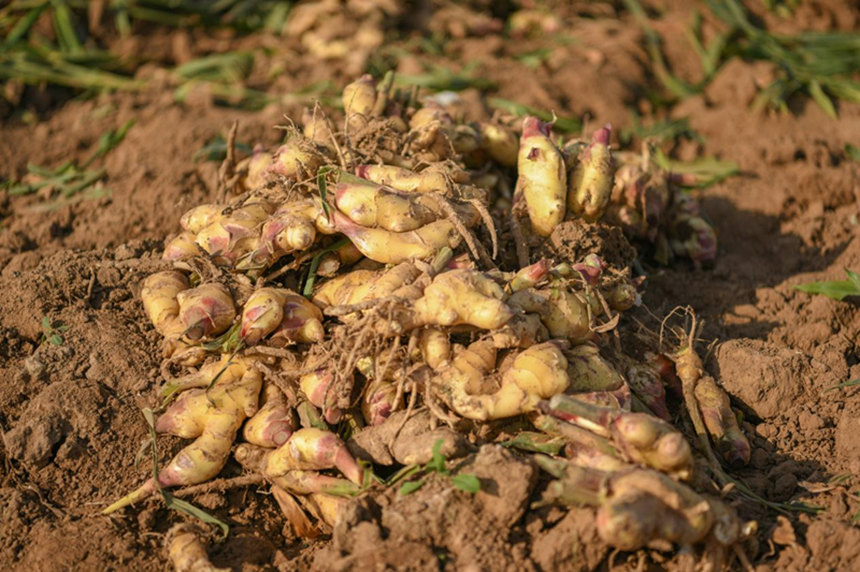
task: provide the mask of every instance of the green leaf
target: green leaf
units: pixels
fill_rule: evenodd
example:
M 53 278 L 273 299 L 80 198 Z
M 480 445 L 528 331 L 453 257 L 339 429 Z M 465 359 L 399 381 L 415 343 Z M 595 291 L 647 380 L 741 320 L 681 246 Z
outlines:
M 53 334 L 48 337 L 48 341 L 53 345 L 58 345 L 56 346 L 62 345 L 64 341 L 63 337 L 58 334 Z
M 860 274 L 851 271 L 850 269 L 844 268 L 844 272 L 845 272 L 849 279 L 860 292 Z
M 474 474 L 458 474 L 451 477 L 451 483 L 457 488 L 468 493 L 475 494 L 481 490 L 481 481 Z
M 444 456 L 441 452 L 441 449 L 444 443 L 443 439 L 437 439 L 432 448 L 432 458 L 425 466 L 426 470 L 436 472 L 442 474 L 447 474 L 446 464 L 446 460 Z
M 833 119 L 837 119 L 837 112 L 832 102 L 823 90 L 820 83 L 816 79 L 812 79 L 809 84 L 808 89 L 811 96 L 827 115 Z
M 51 329 L 51 321 L 49 317 L 47 316 L 43 316 L 41 323 L 42 328 L 46 331 L 50 331 Z
M 793 289 L 812 294 L 821 294 L 836 300 L 842 300 L 849 296 L 860 295 L 860 291 L 852 281 L 848 280 L 830 281 L 814 282 L 797 285 Z
M 860 275 L 845 268 L 846 275 L 850 278 L 847 280 L 811 282 L 794 286 L 794 289 L 804 292 L 814 294 L 821 294 L 836 300 L 840 301 L 847 297 L 860 295 Z
M 421 488 L 424 484 L 424 480 L 419 480 L 415 481 L 410 481 L 406 482 L 400 487 L 399 492 L 400 496 L 405 496 L 410 494 L 416 491 Z
M 853 160 L 860 162 L 860 147 L 849 143 L 845 145 L 844 151 L 847 156 Z

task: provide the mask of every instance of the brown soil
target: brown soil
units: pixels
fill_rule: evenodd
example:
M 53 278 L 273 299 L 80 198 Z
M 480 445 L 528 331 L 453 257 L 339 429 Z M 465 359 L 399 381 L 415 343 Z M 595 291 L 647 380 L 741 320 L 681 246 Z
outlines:
M 20 178 L 28 162 L 46 166 L 88 156 L 103 131 L 136 120 L 126 139 L 105 159 L 111 196 L 39 212 L 43 197 L 10 198 L 0 193 L 0 355 L 0 563 L 18 570 L 164 569 L 162 534 L 180 518 L 154 499 L 109 519 L 98 510 L 142 482 L 146 469 L 132 462 L 148 431 L 139 409 L 153 404 L 159 379 L 158 336 L 144 318 L 139 299 L 140 279 L 163 265 L 158 259 L 164 237 L 177 231 L 179 215 L 191 206 L 215 199 L 217 164 L 191 162 L 192 153 L 238 118 L 240 141 L 274 143 L 280 136 L 271 126 L 300 113 L 300 106 L 272 105 L 257 114 L 216 107 L 205 92 L 179 105 L 166 87 L 67 103 L 44 113 L 36 125 L 6 118 L 0 140 L 0 178 Z M 792 286 L 813 280 L 842 278 L 843 268 L 860 269 L 857 225 L 860 165 L 842 151 L 860 132 L 860 105 L 840 105 L 838 122 L 807 101 L 791 101 L 792 114 L 759 114 L 747 109 L 767 66 L 735 61 L 724 67 L 705 93 L 675 106 L 672 116 L 687 117 L 706 142 L 678 149 L 681 157 L 702 154 L 738 161 L 743 173 L 701 192 L 702 206 L 720 233 L 719 255 L 712 269 L 650 269 L 644 303 L 658 317 L 681 305 L 691 305 L 705 322 L 703 338 L 718 341 L 706 364 L 744 414 L 743 428 L 753 443 L 751 464 L 733 473 L 768 501 L 800 501 L 824 509 L 817 515 L 778 512 L 751 502 L 732 501 L 744 517 L 760 521 L 756 569 L 860 569 L 860 529 L 853 525 L 860 470 L 860 388 L 830 388 L 860 376 L 860 312 L 855 304 L 797 292 Z M 388 492 L 359 500 L 333 535 L 308 543 L 295 539 L 271 498 L 250 488 L 198 495 L 192 500 L 231 524 L 230 538 L 211 547 L 214 564 L 240 570 L 275 569 L 588 569 L 601 566 L 636 567 L 642 554 L 611 554 L 597 542 L 589 510 L 527 509 L 538 496 L 538 469 L 507 451 L 488 447 L 466 461 L 485 486 L 473 497 L 444 485 L 440 476 L 407 498 Z M 491 29 L 486 33 L 431 20 L 459 37 L 448 42 L 434 63 L 455 68 L 475 61 L 475 73 L 498 83 L 500 96 L 566 115 L 588 114 L 597 124 L 630 125 L 630 107 L 649 108 L 641 95 L 653 83 L 639 28 L 627 15 L 612 20 L 613 8 L 600 3 L 586 19 L 573 8 L 557 13 L 577 41 L 562 45 L 541 36 L 512 43 Z M 685 2 L 666 2 L 670 10 L 660 22 L 660 31 L 668 34 L 667 56 L 673 68 L 695 81 L 698 65 L 680 30 L 692 17 Z M 295 45 L 285 46 L 294 62 L 286 89 L 333 76 L 341 86 L 347 76 L 338 62 L 318 62 Z M 834 6 L 815 1 L 782 29 L 838 27 L 860 18 L 848 2 Z M 61 346 L 42 341 L 42 316 L 68 326 Z M 684 567 L 689 556 L 647 555 L 656 567 Z M 534 69 L 512 56 L 546 47 L 546 60 Z M 400 70 L 411 71 L 429 55 L 402 57 Z M 159 451 L 164 459 L 179 447 L 178 440 L 162 440 Z M 223 475 L 238 475 L 242 469 L 231 463 Z

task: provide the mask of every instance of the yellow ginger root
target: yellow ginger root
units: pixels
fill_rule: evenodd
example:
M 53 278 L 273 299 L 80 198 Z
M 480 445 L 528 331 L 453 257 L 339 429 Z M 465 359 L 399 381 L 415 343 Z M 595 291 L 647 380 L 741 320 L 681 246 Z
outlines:
M 185 328 L 178 319 L 180 308 L 177 298 L 178 294 L 190 287 L 187 277 L 178 271 L 163 271 L 149 276 L 144 281 L 141 296 L 145 311 L 158 332 L 168 338 L 179 337 Z
M 435 169 L 426 169 L 417 173 L 405 168 L 387 165 L 361 165 L 356 168 L 356 175 L 360 177 L 381 185 L 389 186 L 399 191 L 422 193 L 435 192 L 444 193 L 448 187 L 448 181 L 445 173 Z
M 292 343 L 311 343 L 321 341 L 324 335 L 322 323 L 323 316 L 319 308 L 302 296 L 288 289 L 274 288 L 261 288 L 250 296 L 243 309 L 240 337 L 249 345 L 256 344 L 263 338 L 271 334 L 270 345 L 283 346 Z
M 489 341 L 479 341 L 472 344 L 465 350 L 458 353 L 449 367 L 444 369 L 434 381 L 440 393 L 451 408 L 461 416 L 477 420 L 499 419 L 533 411 L 540 400 L 560 393 L 568 387 L 567 362 L 559 342 L 548 342 L 532 346 L 518 353 L 508 369 L 502 374 L 500 387 L 493 393 L 487 393 L 484 379 L 495 367 L 496 350 Z
M 303 135 L 316 144 L 326 148 L 331 152 L 335 151 L 334 144 L 334 135 L 327 121 L 325 114 L 316 109 L 312 111 L 307 108 L 303 110 L 302 117 Z
M 688 487 L 659 472 L 645 469 L 635 469 L 612 477 L 610 483 L 610 494 L 608 502 L 603 503 L 598 510 L 596 521 L 598 532 L 605 541 L 623 550 L 634 550 L 645 546 L 651 541 L 660 539 L 683 545 L 691 545 L 704 540 L 714 524 L 714 512 L 710 503 L 703 497 Z
M 682 434 L 670 424 L 649 414 L 622 411 L 614 407 L 595 405 L 572 395 L 556 395 L 547 401 L 539 404 L 540 410 L 557 418 L 579 426 L 603 437 L 610 437 L 617 449 L 631 461 L 649 466 L 684 480 L 689 479 L 692 475 L 694 463 L 690 446 Z
M 274 383 L 267 383 L 264 388 L 262 404 L 260 408 L 247 422 L 243 428 L 242 435 L 247 442 L 264 447 L 274 448 L 283 445 L 296 429 L 298 425 L 292 410 L 287 403 L 283 393 Z
M 342 487 L 344 483 L 362 484 L 364 479 L 364 471 L 352 456 L 338 436 L 330 431 L 313 428 L 302 428 L 292 434 L 288 441 L 277 449 L 273 450 L 258 448 L 252 445 L 242 444 L 237 447 L 235 455 L 240 464 L 252 470 L 258 470 L 274 484 L 290 492 L 298 494 L 324 493 L 334 488 Z M 337 468 L 348 480 L 322 475 L 315 471 Z
M 500 125 L 489 123 L 480 123 L 481 147 L 494 161 L 506 167 L 517 167 L 519 148 L 519 141 L 517 135 L 511 130 L 506 127 Z
M 519 311 L 539 314 L 551 337 L 567 339 L 575 342 L 587 340 L 591 335 L 591 316 L 599 312 L 600 308 L 598 301 L 593 296 L 571 291 L 568 286 L 560 286 L 544 289 L 539 289 L 530 288 L 516 292 L 505 301 L 513 309 Z
M 313 142 L 298 134 L 294 134 L 273 153 L 272 162 L 267 168 L 265 172 L 300 181 L 312 177 L 317 173 L 318 169 L 324 165 L 326 161 L 325 157 L 321 151 Z
M 359 129 L 365 126 L 370 118 L 375 106 L 377 95 L 375 81 L 371 75 L 365 74 L 355 81 L 345 86 L 342 95 L 342 100 L 348 124 L 351 129 Z
M 177 298 L 179 305 L 179 320 L 184 328 L 184 335 L 191 340 L 197 340 L 222 333 L 230 327 L 236 314 L 233 298 L 230 292 L 224 285 L 217 283 L 207 283 L 178 293 Z
M 566 213 L 566 172 L 562 154 L 550 138 L 550 125 L 542 122 L 534 117 L 527 117 L 524 122 L 518 157 L 518 169 L 517 192 L 524 198 L 533 231 L 541 236 L 549 236 L 555 227 L 562 222 Z
M 267 181 L 267 172 L 273 161 L 272 154 L 266 151 L 262 145 L 257 144 L 254 148 L 251 156 L 239 162 L 236 166 L 236 170 L 241 176 L 239 183 L 239 187 L 246 191 L 251 191 L 265 185 Z
M 108 514 L 144 498 L 161 487 L 199 484 L 212 478 L 220 472 L 227 460 L 238 429 L 246 418 L 254 415 L 257 411 L 262 378 L 251 362 L 242 358 L 233 358 L 231 364 L 226 356 L 222 361 L 224 371 L 220 374 L 212 387 L 208 389 L 190 389 L 184 392 L 158 420 L 155 427 L 157 432 L 165 432 L 187 438 L 196 438 L 194 442 L 182 449 L 158 475 L 158 483 L 151 478 L 138 489 L 104 510 L 103 514 Z
M 233 211 L 228 215 L 223 215 L 203 228 L 197 233 L 196 242 L 203 250 L 213 256 L 217 262 L 232 265 L 258 248 L 260 241 L 260 226 L 270 215 L 272 208 L 268 203 L 260 202 L 250 202 Z
M 314 510 L 316 516 L 330 527 L 334 528 L 338 523 L 345 510 L 346 506 L 349 502 L 349 499 L 343 497 L 322 493 L 312 493 L 305 497 L 311 504 Z
M 241 320 L 240 337 L 248 345 L 254 345 L 276 329 L 283 319 L 284 313 L 284 290 L 275 288 L 261 288 L 252 293 L 244 305 Z
M 576 164 L 570 176 L 569 184 L 568 207 L 572 213 L 590 222 L 594 222 L 602 217 L 610 200 L 613 186 L 614 165 L 609 147 L 609 140 L 611 129 L 608 125 L 594 133 L 592 142 L 579 153 Z
M 432 327 L 422 329 L 419 340 L 419 345 L 424 361 L 429 367 L 435 371 L 439 371 L 449 363 L 451 356 L 451 343 L 448 335 L 440 329 Z
M 181 523 L 172 527 L 165 537 L 165 546 L 170 560 L 173 565 L 175 572 L 229 572 L 232 568 L 222 568 L 216 567 L 211 563 L 207 554 L 205 545 L 201 539 L 201 533 L 197 526 Z
M 162 257 L 163 260 L 172 261 L 184 260 L 202 255 L 203 252 L 195 241 L 196 237 L 194 233 L 188 231 L 184 231 L 166 243 Z
M 326 421 L 331 424 L 338 423 L 341 419 L 343 411 L 336 406 L 334 396 L 330 395 L 331 385 L 334 379 L 332 372 L 325 368 L 320 368 L 300 376 L 299 383 L 300 388 L 311 404 L 319 408 L 323 411 L 323 415 Z M 352 374 L 350 373 L 347 377 L 351 382 Z
M 421 194 L 411 194 L 389 190 L 379 186 L 357 183 L 339 183 L 334 190 L 336 205 L 339 211 L 357 224 L 367 227 L 377 227 L 393 232 L 403 232 L 415 230 L 440 218 L 433 208 L 434 204 Z
M 315 343 L 323 340 L 325 333 L 322 323 L 323 316 L 318 307 L 301 295 L 294 293 L 288 293 L 284 305 L 284 318 L 270 338 L 270 343 L 275 346 L 283 346 L 294 343 Z
M 549 272 L 549 261 L 546 259 L 542 259 L 537 262 L 522 268 L 511 277 L 508 282 L 508 287 L 511 292 L 515 293 L 535 286 L 545 278 L 546 278 Z
M 369 425 L 374 426 L 384 423 L 395 409 L 399 408 L 402 404 L 402 397 L 398 400 L 396 384 L 386 379 L 380 379 L 376 378 L 371 380 L 367 385 L 364 392 L 361 403 L 361 409 L 365 422 Z
M 468 269 L 457 269 L 438 274 L 424 291 L 424 295 L 414 302 L 415 325 L 428 324 L 445 326 L 467 324 L 483 329 L 491 330 L 501 327 L 513 317 L 514 311 L 502 301 L 505 295 L 501 286 L 487 274 Z
M 377 228 L 370 228 L 358 225 L 340 212 L 334 212 L 335 228 L 348 237 L 359 251 L 369 259 L 385 264 L 396 264 L 409 260 L 430 258 L 444 247 L 456 248 L 463 238 L 456 230 L 453 223 L 446 219 L 441 219 L 407 232 L 392 232 Z
M 490 338 L 497 349 L 513 348 L 525 348 L 547 341 L 550 337 L 546 328 L 537 314 L 516 314 L 506 324 L 490 333 Z
M 615 368 L 612 364 L 601 357 L 598 347 L 592 343 L 585 343 L 574 346 L 565 352 L 568 362 L 567 370 L 570 380 L 570 392 L 597 392 L 617 390 L 625 385 L 625 379 Z
M 180 219 L 180 224 L 183 229 L 195 235 L 201 231 L 202 229 L 223 218 L 224 205 L 212 204 L 201 204 L 185 212 Z
M 322 213 L 311 199 L 294 201 L 281 206 L 263 225 L 261 230 L 259 247 L 250 258 L 252 263 L 269 265 L 285 254 L 306 250 L 312 246 L 317 236 L 315 220 Z
M 421 276 L 421 272 L 415 264 L 404 262 L 394 266 L 387 270 L 355 270 L 327 281 L 317 289 L 312 298 L 313 303 L 324 309 L 330 306 L 351 305 L 370 300 L 383 298 L 406 293 L 405 288 Z M 341 316 L 342 320 L 349 316 Z

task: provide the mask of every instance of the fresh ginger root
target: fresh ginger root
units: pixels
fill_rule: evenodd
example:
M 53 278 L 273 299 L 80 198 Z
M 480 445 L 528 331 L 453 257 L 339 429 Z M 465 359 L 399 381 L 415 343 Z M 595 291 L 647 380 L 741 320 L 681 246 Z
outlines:
M 250 443 L 265 447 L 274 448 L 283 445 L 289 438 L 298 426 L 294 413 L 287 403 L 283 392 L 274 384 L 270 382 L 263 387 L 263 403 L 257 412 L 249 418 L 242 431 L 243 438 Z
M 179 304 L 179 320 L 184 328 L 184 335 L 191 340 L 197 340 L 204 337 L 209 337 L 222 333 L 230 327 L 236 314 L 233 297 L 226 287 L 218 283 L 207 283 L 190 289 L 181 291 L 177 295 L 177 300 Z
M 173 565 L 175 572 L 228 572 L 232 568 L 222 568 L 216 567 L 210 562 L 205 545 L 201 539 L 201 532 L 196 526 L 184 523 L 180 523 L 172 527 L 165 537 L 165 546 L 170 560 Z
M 607 125 L 594 133 L 592 142 L 581 151 L 569 179 L 568 207 L 571 212 L 589 222 L 594 222 L 602 217 L 610 200 L 613 186 L 614 165 L 609 147 L 609 139 L 611 131 L 611 127 Z
M 551 288 L 540 289 L 528 288 L 515 292 L 505 301 L 510 307 L 519 311 L 539 314 L 551 337 L 566 339 L 576 342 L 584 341 L 591 336 L 591 317 L 599 311 L 599 306 L 595 297 L 572 291 L 566 286 L 559 285 Z
M 588 403 L 569 395 L 557 395 L 539 405 L 542 411 L 557 418 L 579 426 L 604 437 L 611 437 L 614 444 L 631 461 L 649 466 L 685 480 L 691 478 L 694 463 L 690 446 L 682 434 L 668 423 L 651 415 L 640 413 L 634 413 Z
M 568 387 L 567 362 L 559 342 L 548 342 L 532 346 L 518 353 L 510 366 L 501 376 L 500 387 L 492 393 L 487 392 L 484 379 L 495 367 L 496 351 L 490 340 L 476 342 L 458 353 L 449 366 L 440 373 L 435 381 L 440 393 L 452 409 L 462 416 L 477 420 L 497 419 L 514 416 L 534 410 L 541 399 L 546 399 L 563 391 Z
M 238 462 L 248 469 L 258 471 L 274 484 L 292 493 L 299 494 L 323 493 L 346 487 L 353 489 L 364 482 L 364 471 L 347 449 L 338 436 L 329 431 L 313 428 L 303 428 L 293 433 L 286 443 L 274 450 L 262 448 L 247 444 L 240 444 L 236 449 L 235 456 Z M 318 470 L 337 468 L 348 480 L 317 473 Z
M 305 395 L 310 403 L 322 410 L 325 420 L 329 423 L 334 424 L 340 421 L 343 411 L 335 405 L 333 398 L 331 399 L 329 393 L 334 376 L 328 369 L 322 367 L 301 376 L 299 380 L 299 387 Z M 351 379 L 352 374 L 348 375 Z
M 337 209 L 355 223 L 367 227 L 378 227 L 391 232 L 403 232 L 415 230 L 440 218 L 426 203 L 421 194 L 412 194 L 388 190 L 383 187 L 369 184 L 343 182 L 338 184 L 334 190 Z
M 444 172 L 433 169 L 426 169 L 417 173 L 410 170 L 399 167 L 387 165 L 360 165 L 356 170 L 356 175 L 362 178 L 381 185 L 389 186 L 399 191 L 406 192 L 422 193 L 437 192 L 443 193 L 449 186 Z
M 409 262 L 403 262 L 385 270 L 355 270 L 327 281 L 315 291 L 312 300 L 314 304 L 323 309 L 332 306 L 348 306 L 375 299 L 382 299 L 390 296 L 407 297 L 413 296 L 412 292 L 407 292 L 406 288 L 421 276 L 421 272 L 417 266 Z M 340 318 L 345 321 L 349 321 L 351 315 L 345 315 Z
M 503 302 L 504 292 L 501 286 L 486 274 L 468 269 L 457 269 L 438 274 L 424 291 L 423 296 L 414 303 L 415 325 L 429 324 L 443 326 L 468 324 L 479 328 L 492 330 L 502 326 L 513 317 L 514 311 Z
M 562 222 L 566 213 L 566 172 L 562 154 L 550 138 L 551 124 L 544 123 L 535 117 L 527 117 L 524 121 L 518 156 L 518 168 L 517 193 L 521 194 L 525 201 L 532 230 L 540 236 L 549 236 L 557 225 Z
M 731 408 L 729 397 L 722 388 L 718 386 L 713 378 L 709 376 L 702 376 L 695 387 L 695 395 L 705 426 L 713 439 L 717 450 L 729 465 L 744 465 L 749 462 L 751 449 L 749 442 L 738 425 L 737 418 Z
M 243 309 L 240 336 L 245 343 L 251 345 L 258 343 L 261 339 L 272 334 L 272 345 L 283 346 L 293 342 L 310 343 L 321 341 L 324 335 L 322 323 L 323 316 L 319 308 L 302 296 L 288 289 L 278 288 L 261 288 L 250 296 Z
M 203 350 L 192 345 L 201 338 L 218 334 L 229 328 L 235 316 L 235 309 L 232 296 L 224 286 L 216 283 L 207 283 L 191 289 L 185 275 L 177 271 L 163 271 L 149 276 L 144 280 L 141 296 L 145 310 L 157 331 L 164 336 L 164 357 L 177 357 L 181 354 L 188 362 L 196 362 Z
M 244 420 L 257 412 L 258 402 L 262 381 L 261 373 L 254 369 L 251 362 L 234 357 L 235 364 L 226 363 L 223 371 L 210 389 L 191 389 L 184 392 L 158 420 L 155 427 L 157 432 L 166 432 L 187 438 L 196 438 L 194 442 L 182 449 L 165 468 L 158 473 L 158 481 L 150 479 L 138 489 L 105 509 L 102 514 L 108 514 L 144 498 L 161 487 L 199 484 L 212 478 L 220 472 L 227 460 L 238 430 Z
M 456 230 L 453 223 L 446 219 L 440 219 L 408 232 L 392 232 L 378 228 L 370 228 L 356 224 L 345 215 L 336 211 L 334 215 L 335 228 L 348 237 L 359 251 L 369 259 L 385 264 L 396 264 L 409 260 L 429 258 L 445 247 L 456 248 L 460 243 L 462 238 Z
M 581 392 L 612 391 L 617 390 L 625 385 L 625 379 L 615 368 L 612 364 L 607 361 L 600 355 L 598 347 L 592 343 L 583 343 L 570 348 L 565 354 L 568 360 L 568 373 L 571 384 L 571 392 Z

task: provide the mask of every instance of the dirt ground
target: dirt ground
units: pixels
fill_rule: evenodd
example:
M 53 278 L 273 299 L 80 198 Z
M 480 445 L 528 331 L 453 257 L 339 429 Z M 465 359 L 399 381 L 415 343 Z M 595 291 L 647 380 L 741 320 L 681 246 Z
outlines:
M 41 196 L 0 198 L 0 481 L 0 562 L 15 570 L 165 569 L 162 535 L 178 517 L 154 499 L 108 519 L 98 511 L 145 479 L 146 468 L 135 469 L 133 460 L 148 430 L 139 410 L 154 403 L 159 382 L 158 336 L 146 320 L 139 299 L 140 281 L 157 268 L 164 237 L 177 231 L 179 215 L 192 206 L 214 199 L 218 163 L 191 161 L 194 153 L 238 118 L 240 141 L 274 144 L 281 134 L 271 126 L 300 115 L 301 103 L 271 104 L 258 113 L 219 107 L 205 91 L 177 104 L 169 88 L 155 81 L 146 92 L 53 102 L 38 112 L 35 124 L 12 114 L 3 120 L 0 141 L 0 178 L 19 179 L 29 163 L 51 165 L 88 156 L 102 132 L 136 120 L 123 143 L 105 159 L 110 196 L 41 212 Z M 840 104 L 838 121 L 807 100 L 792 100 L 789 114 L 751 112 L 749 104 L 768 69 L 736 59 L 723 67 L 705 92 L 673 106 L 670 117 L 686 117 L 703 141 L 683 144 L 675 151 L 682 159 L 705 155 L 738 162 L 742 173 L 706 189 L 698 197 L 719 234 L 719 253 L 713 268 L 648 268 L 644 299 L 648 311 L 660 317 L 678 305 L 691 305 L 705 322 L 703 339 L 716 341 L 707 365 L 744 415 L 743 427 L 753 446 L 751 464 L 732 473 L 769 502 L 799 501 L 822 509 L 816 514 L 779 511 L 728 496 L 743 517 L 759 521 L 758 551 L 751 555 L 756 569 L 860 570 L 860 530 L 851 520 L 860 507 L 860 387 L 832 388 L 860 376 L 860 313 L 856 304 L 797 292 L 792 286 L 813 280 L 842 279 L 844 268 L 860 270 L 860 244 L 857 239 L 860 192 L 860 164 L 844 154 L 846 143 L 860 144 L 860 105 Z M 271 498 L 250 488 L 198 495 L 192 500 L 231 524 L 229 539 L 211 545 L 213 563 L 237 570 L 299 569 L 538 570 L 685 568 L 691 556 L 655 552 L 615 553 L 600 545 L 586 509 L 528 508 L 538 498 L 539 470 L 508 451 L 487 447 L 469 461 L 469 470 L 478 476 L 513 475 L 474 497 L 433 482 L 406 498 L 385 491 L 357 501 L 335 534 L 307 543 L 293 537 Z M 608 4 L 597 3 L 589 10 L 576 4 L 556 13 L 576 42 L 556 43 L 541 35 L 512 42 L 493 29 L 467 32 L 446 42 L 440 54 L 403 55 L 398 68 L 410 73 L 426 60 L 455 69 L 474 64 L 473 73 L 497 82 L 499 96 L 564 115 L 588 115 L 590 123 L 630 127 L 632 110 L 650 111 L 643 94 L 655 84 L 639 26 Z M 299 45 L 285 40 L 277 46 L 291 63 L 274 87 L 286 92 L 328 77 L 342 87 L 351 72 L 336 62 L 318 62 Z M 688 3 L 666 1 L 657 28 L 668 40 L 664 50 L 674 70 L 694 81 L 698 63 L 679 31 L 692 17 Z M 846 3 L 805 2 L 783 29 L 857 29 L 860 13 Z M 391 45 L 412 49 L 424 23 L 401 17 L 388 31 Z M 67 326 L 61 346 L 43 341 L 42 317 Z M 545 48 L 546 60 L 534 68 L 515 55 Z M 180 440 L 163 440 L 162 458 L 178 447 Z M 238 475 L 242 470 L 232 462 L 223 475 Z M 428 21 L 446 26 L 441 12 Z

